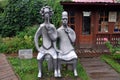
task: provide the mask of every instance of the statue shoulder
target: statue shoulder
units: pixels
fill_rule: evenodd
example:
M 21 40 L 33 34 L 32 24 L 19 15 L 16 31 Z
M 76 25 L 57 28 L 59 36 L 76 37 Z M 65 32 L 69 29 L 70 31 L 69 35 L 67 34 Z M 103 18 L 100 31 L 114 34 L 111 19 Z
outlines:
M 69 30 L 73 32 L 75 32 L 72 28 L 68 27 Z
M 72 28 L 70 27 L 67 28 L 70 30 L 72 30 Z
M 62 30 L 64 28 L 60 27 L 57 29 L 58 32 Z
M 52 24 L 50 24 L 50 27 L 54 28 L 56 27 Z
M 41 26 L 39 27 L 44 27 L 46 25 L 43 23 L 39 25 Z

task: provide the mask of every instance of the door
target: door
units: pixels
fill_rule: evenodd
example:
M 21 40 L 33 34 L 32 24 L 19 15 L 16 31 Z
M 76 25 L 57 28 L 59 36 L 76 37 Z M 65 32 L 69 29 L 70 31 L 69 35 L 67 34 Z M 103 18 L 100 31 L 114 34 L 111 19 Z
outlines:
M 82 18 L 81 22 L 82 21 L 81 23 L 80 32 L 79 36 L 80 34 L 80 40 L 79 38 L 80 42 L 80 47 L 84 47 L 82 48 L 86 47 L 84 48 L 89 47 L 91 47 L 92 43 L 92 36 L 93 36 L 91 31 L 93 31 L 91 29 L 92 17 L 91 18 L 92 14 L 91 11 L 83 11 L 82 14 L 81 20 Z

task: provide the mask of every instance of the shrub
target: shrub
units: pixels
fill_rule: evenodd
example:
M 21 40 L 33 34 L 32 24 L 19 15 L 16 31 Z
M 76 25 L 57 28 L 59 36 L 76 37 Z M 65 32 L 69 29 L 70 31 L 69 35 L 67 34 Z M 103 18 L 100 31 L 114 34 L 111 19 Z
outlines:
M 8 3 L 8 0 L 0 0 L 0 13 L 3 13 L 4 11 L 4 9 Z
M 111 58 L 116 59 L 120 59 L 120 42 L 119 40 L 117 46 L 113 46 L 110 42 L 111 41 L 107 41 L 105 44 L 110 51 L 112 53 Z M 117 51 L 118 51 L 118 52 L 117 53 Z
M 48 0 L 47 5 L 51 6 L 54 12 L 54 15 L 52 17 L 52 23 L 57 27 L 59 27 L 61 24 L 61 17 L 63 9 L 63 7 L 60 3 L 61 0 L 57 0 L 51 1 L 53 0 Z
M 2 36 L 10 36 L 10 37 L 15 35 L 17 31 L 25 30 L 24 29 L 25 27 L 31 25 L 38 23 L 41 23 L 42 22 L 41 17 L 39 13 L 40 8 L 43 6 L 42 3 L 42 1 L 40 0 L 21 0 L 23 1 L 19 0 L 9 0 L 8 3 L 8 4 L 4 10 L 4 17 L 0 22 L 2 21 L 1 25 L 2 24 L 1 26 L 0 24 L 0 30 L 1 28 L 2 32 L 0 32 L 1 35 L 2 33 Z
M 28 27 L 27 27 L 22 31 L 17 32 L 17 35 L 16 36 L 20 38 L 24 38 L 25 35 L 33 37 L 31 38 L 33 39 L 36 32 L 39 26 L 38 25 L 34 25 L 31 27 L 32 26 Z
M 105 44 L 112 54 L 116 53 L 115 52 L 115 49 L 114 49 L 112 44 L 111 44 L 108 40 Z
M 34 42 L 34 36 L 36 31 L 38 27 L 38 25 L 35 25 L 31 27 L 27 27 L 23 30 L 25 31 L 18 32 L 16 36 L 11 38 L 9 37 L 4 38 L 0 37 L 0 53 L 9 53 L 7 54 L 12 53 L 17 53 L 19 49 L 31 49 L 29 48 L 33 49 L 34 52 L 36 52 L 36 50 Z M 42 42 L 42 38 L 40 38 L 39 40 L 39 44 L 41 47 Z
M 120 59 L 120 54 L 113 54 L 113 58 L 116 59 Z
M 5 38 L 1 41 L 0 50 L 1 53 L 17 53 L 19 49 L 30 49 L 30 48 L 34 50 L 35 49 L 34 44 L 34 43 L 31 36 L 29 36 L 25 35 L 24 38 L 20 38 L 16 37 L 12 38 Z
M 25 31 L 19 32 L 18 32 L 16 36 L 12 38 L 8 37 L 4 38 L 0 37 L 0 45 L 1 43 L 0 48 L 0 53 L 17 53 L 19 49 L 33 49 L 34 52 L 36 52 L 36 50 L 34 42 L 34 36 L 36 31 L 38 27 L 39 26 L 35 25 L 33 26 L 28 28 L 28 27 L 23 30 Z M 42 40 L 40 37 L 39 44 L 40 46 L 42 44 Z
M 25 27 L 34 25 L 35 24 L 39 24 L 43 22 L 43 19 L 41 19 L 41 14 L 40 16 L 39 12 L 42 6 L 47 5 L 51 6 L 53 8 L 54 12 L 54 14 L 52 18 L 52 22 L 56 27 L 60 26 L 61 20 L 61 14 L 63 10 L 62 6 L 60 4 L 60 0 L 53 0 L 55 1 L 47 0 L 48 1 L 40 0 L 8 0 L 8 5 L 5 7 L 4 12 L 1 19 L 0 20 L 0 34 L 5 37 L 8 36 L 8 37 L 15 36 L 18 31 L 20 31 L 24 30 Z

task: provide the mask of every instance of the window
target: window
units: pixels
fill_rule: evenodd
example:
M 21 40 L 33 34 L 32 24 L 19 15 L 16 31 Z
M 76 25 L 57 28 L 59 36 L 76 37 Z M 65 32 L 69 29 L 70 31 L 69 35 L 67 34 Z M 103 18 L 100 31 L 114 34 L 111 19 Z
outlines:
M 98 31 L 101 32 L 108 32 L 108 12 L 104 11 L 100 11 L 99 14 L 99 26 Z
M 90 27 L 91 23 L 91 12 L 87 11 L 83 11 L 83 20 L 82 33 L 84 35 L 89 35 L 91 32 L 91 25 Z
M 114 32 L 120 32 L 120 12 L 117 12 L 117 20 L 114 27 Z
M 71 12 L 68 12 L 68 24 L 74 31 L 75 29 L 75 13 L 73 11 L 69 11 Z

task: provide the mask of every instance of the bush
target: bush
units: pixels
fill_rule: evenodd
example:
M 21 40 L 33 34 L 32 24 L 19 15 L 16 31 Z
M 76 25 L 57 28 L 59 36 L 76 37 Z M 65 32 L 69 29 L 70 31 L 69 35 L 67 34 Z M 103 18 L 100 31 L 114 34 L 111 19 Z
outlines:
M 60 3 L 60 0 L 55 0 L 54 2 L 50 0 L 48 3 L 48 5 L 49 5 L 53 8 L 54 12 L 54 15 L 52 17 L 52 21 L 54 25 L 58 28 L 61 24 L 62 15 L 63 9 L 63 8 Z
M 38 28 L 35 24 L 33 27 L 26 28 L 23 32 L 18 32 L 17 36 L 16 36 L 13 38 L 8 37 L 4 38 L 1 38 L 0 36 L 0 45 L 1 43 L 0 48 L 0 53 L 17 53 L 19 49 L 33 49 L 34 53 L 36 50 L 34 42 L 34 36 L 37 28 Z M 41 42 L 39 42 L 41 46 L 42 43 L 42 40 L 38 40 Z
M 41 17 L 39 13 L 39 11 L 43 5 L 42 6 L 42 1 L 40 0 L 21 0 L 23 1 L 19 0 L 9 0 L 8 3 L 8 4 L 4 10 L 4 14 L 3 18 L 4 17 L 0 22 L 2 21 L 1 25 L 0 26 L 0 30 L 1 28 L 0 34 L 2 34 L 2 36 L 8 36 L 10 37 L 15 35 L 17 31 L 21 31 L 24 30 L 25 27 L 31 25 L 38 23 L 36 24 L 38 24 L 42 22 Z
M 114 46 L 109 42 L 111 41 L 107 41 L 105 44 L 112 54 L 111 53 L 111 58 L 116 59 L 120 59 L 120 41 L 118 41 L 118 44 Z
M 0 13 L 3 13 L 4 11 L 4 9 L 8 3 L 8 0 L 0 0 Z
M 45 2 L 43 1 L 45 0 L 8 0 L 8 5 L 5 7 L 4 12 L 0 20 L 0 35 L 1 33 L 3 37 L 7 37 L 6 36 L 10 37 L 15 36 L 18 31 L 20 31 L 24 30 L 25 27 L 34 25 L 35 24 L 41 24 L 43 21 L 43 19 L 41 19 L 41 14 L 40 16 L 39 12 L 42 6 L 47 5 L 51 6 L 53 9 L 55 14 L 54 14 L 52 18 L 52 22 L 56 27 L 60 26 L 61 20 L 61 14 L 63 10 L 62 6 L 60 4 L 60 0 L 55 0 L 53 1 L 49 0 Z
M 113 49 L 113 45 L 109 42 L 111 41 L 107 41 L 105 44 L 112 54 L 114 54 L 116 52 L 114 48 Z
M 12 38 L 4 38 L 2 42 L 1 40 L 0 51 L 2 53 L 17 53 L 19 49 L 30 49 L 30 48 L 34 50 L 35 49 L 34 45 L 34 41 L 33 41 L 31 36 L 29 36 L 25 35 L 24 38 L 20 38 L 16 37 Z
M 22 31 L 17 32 L 17 35 L 16 36 L 20 38 L 24 38 L 25 35 L 33 37 L 31 38 L 33 39 L 36 32 L 39 26 L 40 25 L 33 25 L 32 27 L 30 26 L 27 27 Z
M 115 59 L 120 59 L 120 54 L 114 54 L 112 57 Z

